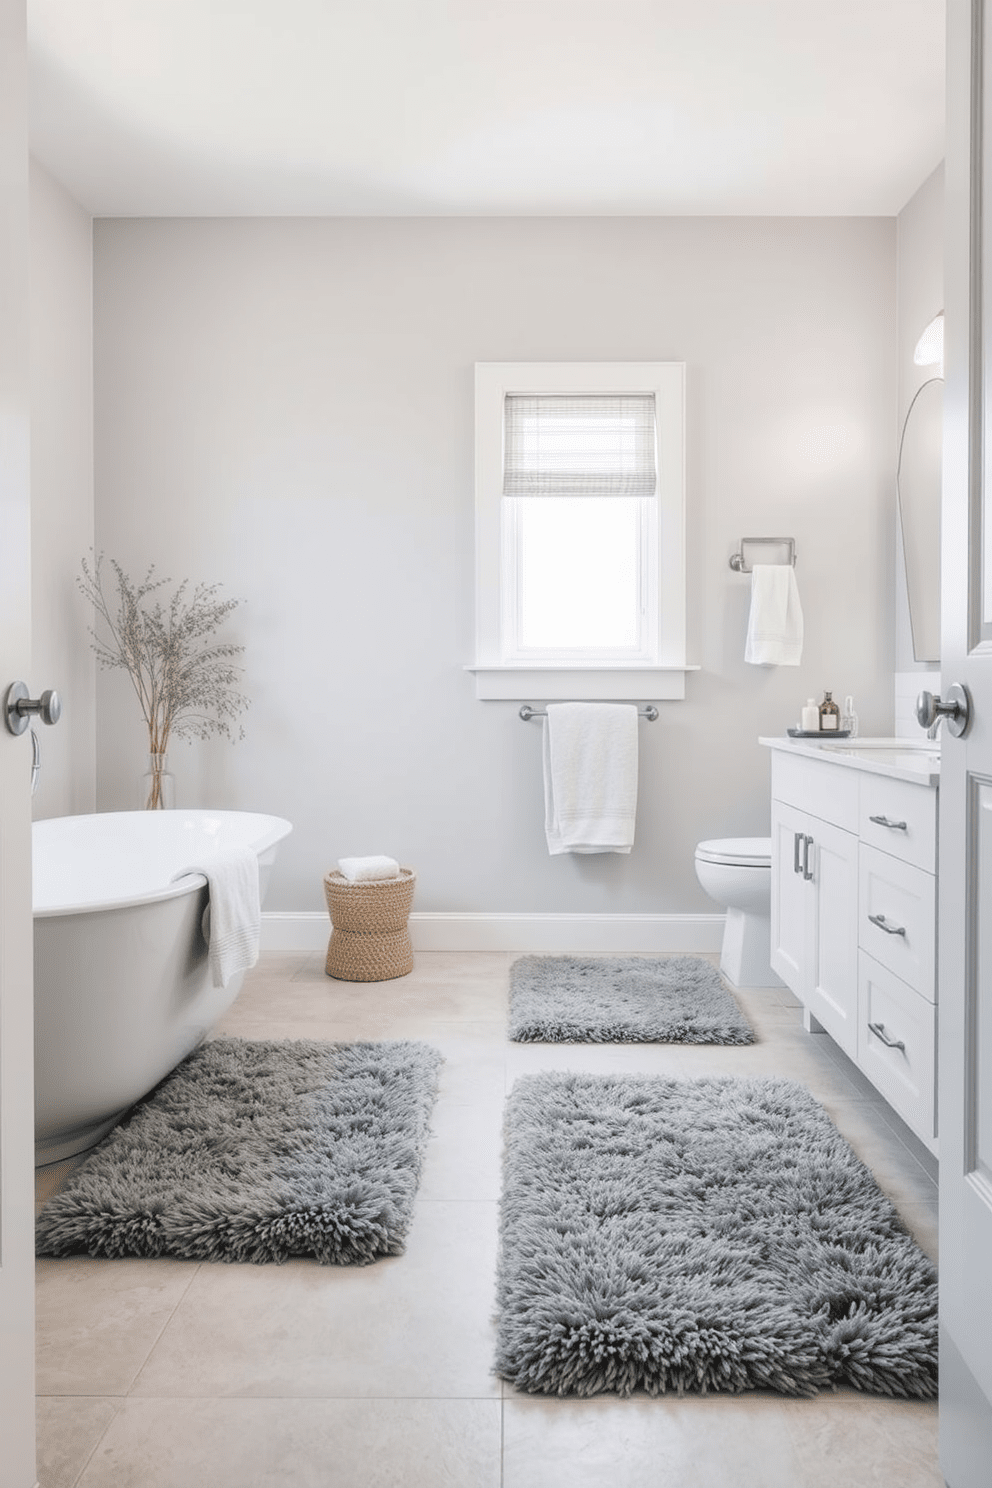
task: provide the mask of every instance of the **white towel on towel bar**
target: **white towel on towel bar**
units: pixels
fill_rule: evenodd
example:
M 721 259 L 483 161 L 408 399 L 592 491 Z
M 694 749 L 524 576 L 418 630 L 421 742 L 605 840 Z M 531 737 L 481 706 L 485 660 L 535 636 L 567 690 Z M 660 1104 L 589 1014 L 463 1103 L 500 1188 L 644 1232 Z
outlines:
M 372 855 L 363 857 L 346 857 L 338 860 L 338 867 L 342 875 L 351 882 L 375 881 L 397 879 L 401 873 L 398 861 L 383 855 Z
M 223 988 L 236 973 L 252 968 L 258 961 L 261 925 L 258 856 L 251 848 L 238 847 L 218 850 L 173 876 L 173 882 L 194 872 L 207 877 L 209 902 L 203 916 L 203 933 L 207 940 L 213 985 Z
M 638 774 L 637 706 L 628 704 L 566 703 L 548 705 L 543 734 L 546 836 L 550 855 L 569 853 L 630 853 L 634 838 Z
M 744 661 L 753 664 L 800 665 L 803 640 L 803 617 L 793 565 L 756 565 L 752 569 L 751 603 Z

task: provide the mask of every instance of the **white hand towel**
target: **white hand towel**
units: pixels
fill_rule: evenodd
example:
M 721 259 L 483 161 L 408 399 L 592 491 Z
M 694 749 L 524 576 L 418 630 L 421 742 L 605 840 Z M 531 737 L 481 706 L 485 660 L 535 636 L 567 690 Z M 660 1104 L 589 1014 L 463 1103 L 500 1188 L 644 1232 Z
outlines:
M 543 737 L 546 836 L 550 855 L 573 853 L 629 853 L 634 839 L 638 770 L 637 707 L 626 704 L 567 703 L 548 705 Z
M 755 664 L 800 665 L 803 637 L 803 617 L 793 565 L 753 565 L 751 603 L 744 661 Z
M 199 873 L 207 877 L 209 902 L 202 921 L 206 939 L 214 987 L 224 987 L 236 973 L 252 968 L 258 961 L 261 923 L 258 860 L 255 850 L 239 847 L 219 850 L 173 875 L 173 882 L 191 873 Z
M 398 878 L 400 873 L 399 863 L 389 856 L 374 856 L 362 857 L 346 857 L 338 860 L 338 867 L 343 876 L 352 882 L 385 880 Z

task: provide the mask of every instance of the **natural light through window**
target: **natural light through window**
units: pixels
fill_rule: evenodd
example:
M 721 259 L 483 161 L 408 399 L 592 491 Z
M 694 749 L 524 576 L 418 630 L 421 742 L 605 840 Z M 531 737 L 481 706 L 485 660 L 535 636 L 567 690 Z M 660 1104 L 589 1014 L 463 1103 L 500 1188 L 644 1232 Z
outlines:
M 605 649 L 632 652 L 640 649 L 641 611 L 639 573 L 639 558 L 642 502 L 635 498 L 591 497 L 515 498 L 513 516 L 519 543 L 519 641 L 522 649 L 539 651 Z

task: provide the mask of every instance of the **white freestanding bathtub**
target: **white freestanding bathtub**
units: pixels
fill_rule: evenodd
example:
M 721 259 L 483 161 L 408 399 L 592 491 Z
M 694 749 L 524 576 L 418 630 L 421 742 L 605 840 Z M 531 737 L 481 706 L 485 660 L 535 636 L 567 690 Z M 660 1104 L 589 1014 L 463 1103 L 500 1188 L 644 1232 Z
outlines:
M 241 812 L 171 810 L 98 814 L 37 821 L 33 827 L 36 1165 L 53 1162 L 90 1148 L 109 1131 L 120 1117 L 201 1042 L 241 989 L 241 974 L 220 989 L 213 986 L 201 921 L 207 901 L 206 878 L 194 873 L 172 882 L 173 876 L 222 848 L 247 845 L 258 853 L 263 897 L 278 844 L 293 828 L 280 817 Z

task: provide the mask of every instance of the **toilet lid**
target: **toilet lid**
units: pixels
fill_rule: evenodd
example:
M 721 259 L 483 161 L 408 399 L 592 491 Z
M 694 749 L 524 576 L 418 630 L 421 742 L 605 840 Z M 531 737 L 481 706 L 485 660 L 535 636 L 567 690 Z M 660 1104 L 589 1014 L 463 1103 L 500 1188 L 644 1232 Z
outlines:
M 746 866 L 771 867 L 771 837 L 754 837 L 749 838 L 716 839 L 700 842 L 696 849 L 696 856 L 706 861 Z

